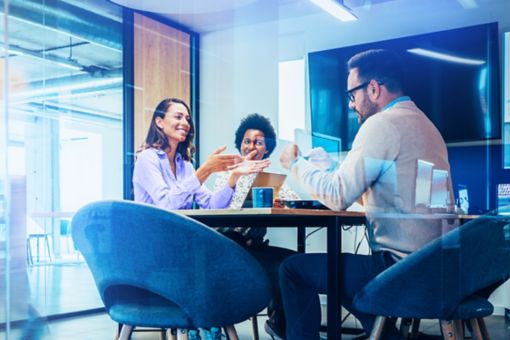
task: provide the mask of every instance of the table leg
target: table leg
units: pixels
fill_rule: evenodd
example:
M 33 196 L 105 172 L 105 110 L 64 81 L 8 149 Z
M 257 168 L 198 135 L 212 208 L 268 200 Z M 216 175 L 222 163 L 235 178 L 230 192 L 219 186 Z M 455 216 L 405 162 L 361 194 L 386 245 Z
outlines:
M 342 288 L 340 278 L 342 269 L 341 266 L 341 227 L 339 217 L 335 217 L 330 219 L 327 228 L 327 252 L 328 264 L 327 275 L 328 273 L 327 288 L 327 339 L 332 340 L 341 339 L 341 294 Z
M 306 227 L 299 226 L 301 227 L 297 227 L 297 250 L 299 253 L 303 253 L 305 252 L 306 244 L 305 245 L 306 239 Z

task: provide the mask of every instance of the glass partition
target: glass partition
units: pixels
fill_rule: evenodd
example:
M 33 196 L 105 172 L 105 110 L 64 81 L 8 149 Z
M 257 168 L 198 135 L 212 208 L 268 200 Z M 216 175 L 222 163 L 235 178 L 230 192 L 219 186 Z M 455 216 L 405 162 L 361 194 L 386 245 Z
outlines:
M 0 241 L 2 245 L 2 277 L 2 306 L 9 306 L 0 323 L 13 322 L 13 335 L 17 336 L 16 322 L 37 315 L 54 315 L 102 307 L 88 269 L 72 244 L 69 221 L 76 209 L 89 202 L 102 199 L 121 199 L 123 195 L 123 90 L 122 11 L 119 6 L 99 0 L 31 1 L 11 0 L 2 4 L 0 10 L 2 45 L 2 102 L 0 154 Z M 13 293 L 9 298 L 7 283 L 17 286 L 16 291 L 25 291 L 24 312 L 16 313 Z M 28 281 L 23 289 L 14 280 L 14 271 Z
M 510 72 L 510 32 L 505 32 L 503 36 L 503 43 L 504 49 L 503 58 L 503 81 L 504 92 L 503 99 L 504 97 L 503 108 L 503 136 L 504 168 L 510 168 Z

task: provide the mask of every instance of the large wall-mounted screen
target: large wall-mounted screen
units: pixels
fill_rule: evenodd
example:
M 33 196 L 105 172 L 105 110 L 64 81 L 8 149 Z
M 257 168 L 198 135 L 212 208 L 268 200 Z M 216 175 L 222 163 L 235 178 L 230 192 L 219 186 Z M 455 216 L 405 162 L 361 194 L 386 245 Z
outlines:
M 309 59 L 310 98 L 312 130 L 321 133 L 342 138 L 342 150 L 349 150 L 358 128 L 358 123 L 355 115 L 348 107 L 348 101 L 345 95 L 347 74 L 346 62 L 351 56 L 361 51 L 376 48 L 388 48 L 401 54 L 408 76 L 405 86 L 406 92 L 436 125 L 447 143 L 484 140 L 501 138 L 501 115 L 499 73 L 499 58 L 498 27 L 496 23 L 492 23 L 443 31 L 310 53 Z

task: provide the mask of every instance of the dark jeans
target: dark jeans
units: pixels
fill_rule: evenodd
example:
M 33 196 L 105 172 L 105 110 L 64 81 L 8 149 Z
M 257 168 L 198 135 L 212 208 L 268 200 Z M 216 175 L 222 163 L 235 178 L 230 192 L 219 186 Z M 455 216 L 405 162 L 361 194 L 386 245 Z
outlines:
M 280 264 L 287 258 L 297 253 L 292 250 L 268 245 L 268 242 L 256 241 L 249 245 L 246 244 L 246 239 L 237 233 L 225 233 L 224 235 L 232 239 L 249 252 L 260 264 L 267 274 L 271 284 L 272 290 L 272 298 L 267 309 L 269 318 L 271 319 L 273 326 L 277 328 L 276 331 L 285 332 L 285 317 L 280 290 L 279 281 Z
M 321 316 L 320 302 L 318 294 L 327 294 L 327 254 L 298 254 L 289 258 L 282 263 L 280 270 L 280 284 L 286 318 L 286 338 L 294 340 L 306 340 L 319 339 Z M 375 320 L 375 316 L 363 313 L 355 309 L 352 303 L 355 295 L 372 279 L 395 262 L 387 252 L 379 252 L 372 255 L 356 255 L 346 253 L 342 254 L 342 289 L 341 294 L 343 306 L 357 318 L 362 324 L 366 334 L 370 334 Z

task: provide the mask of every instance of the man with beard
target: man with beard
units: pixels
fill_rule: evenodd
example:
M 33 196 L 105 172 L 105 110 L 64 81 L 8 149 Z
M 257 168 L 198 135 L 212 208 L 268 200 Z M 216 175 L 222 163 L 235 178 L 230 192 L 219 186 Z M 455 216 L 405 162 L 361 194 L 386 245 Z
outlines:
M 282 165 L 316 197 L 324 204 L 334 210 L 344 210 L 361 197 L 367 216 L 367 224 L 371 255 L 342 254 L 341 293 L 343 306 L 359 319 L 366 333 L 370 334 L 375 320 L 374 316 L 362 313 L 353 306 L 353 298 L 370 280 L 393 264 L 454 227 L 435 219 L 399 218 L 406 214 L 420 213 L 415 204 L 415 195 L 417 163 L 421 160 L 434 164 L 434 168 L 450 171 L 445 143 L 437 129 L 426 116 L 403 91 L 403 69 L 400 57 L 389 50 L 369 50 L 353 56 L 348 62 L 347 96 L 349 100 L 349 107 L 356 112 L 361 126 L 345 159 L 335 172 L 323 172 L 305 159 L 299 156 L 298 146 L 288 146 L 282 153 L 280 158 Z M 287 325 L 286 338 L 290 340 L 319 339 L 320 319 L 320 303 L 318 295 L 327 293 L 327 254 L 297 254 L 284 261 L 280 269 L 280 281 Z M 382 339 L 401 339 L 395 327 L 387 327 Z M 448 175 L 449 197 L 449 209 L 453 208 L 451 182 Z

